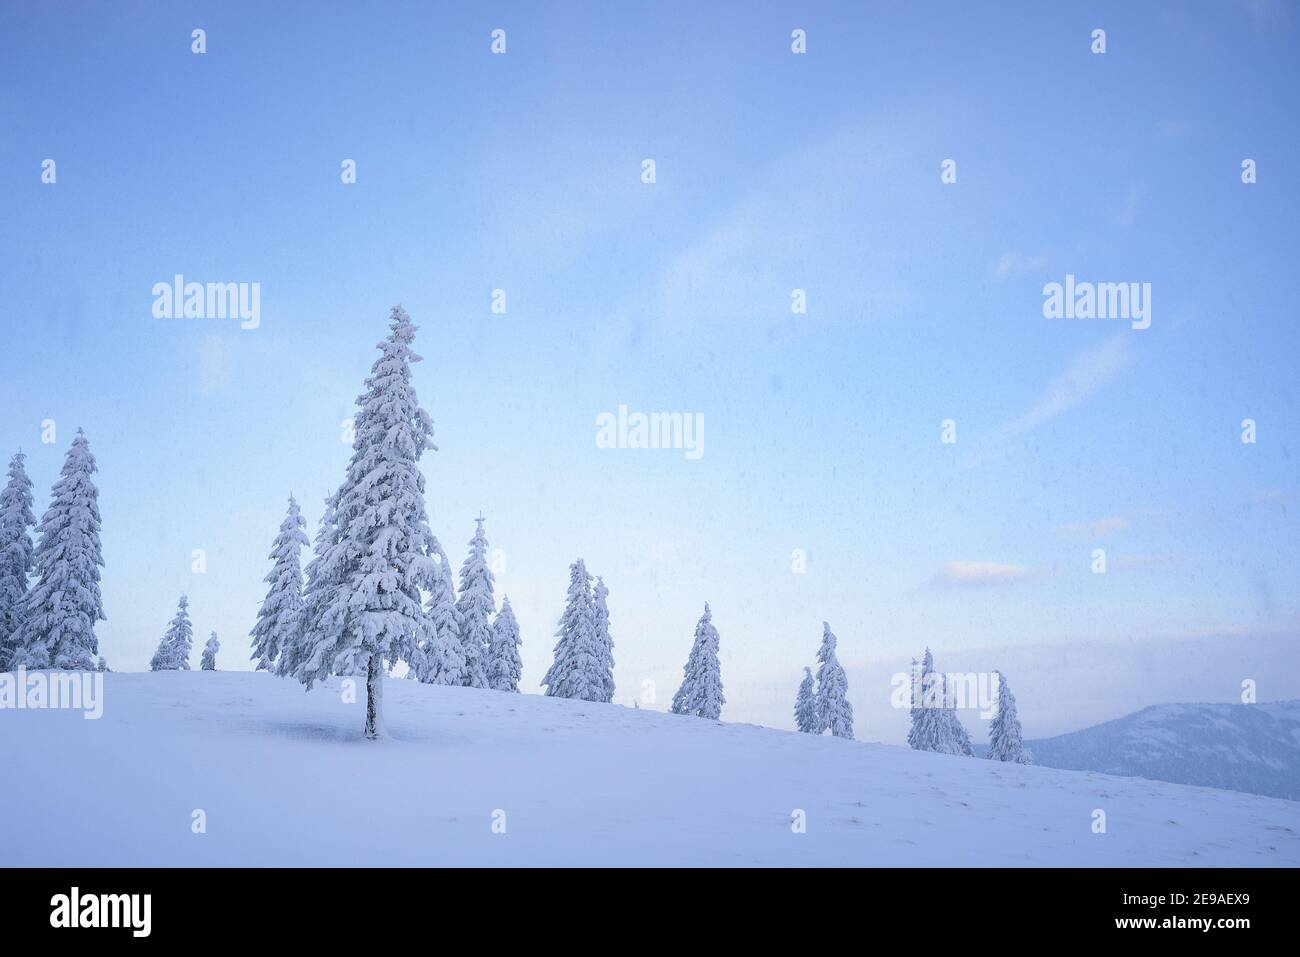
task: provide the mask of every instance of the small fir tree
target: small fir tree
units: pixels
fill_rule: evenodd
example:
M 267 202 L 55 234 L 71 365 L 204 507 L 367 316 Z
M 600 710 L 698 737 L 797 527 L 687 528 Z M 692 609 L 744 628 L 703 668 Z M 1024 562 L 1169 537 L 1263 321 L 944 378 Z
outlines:
M 671 709 L 673 713 L 691 715 L 717 720 L 725 701 L 720 673 L 719 646 L 719 634 L 712 622 L 710 607 L 706 601 L 703 614 L 696 627 L 693 645 L 684 669 L 684 678 L 673 699 Z
M 816 734 L 820 731 L 812 671 L 809 667 L 804 667 L 804 677 L 799 686 L 794 711 L 796 725 L 798 732 Z
M 220 644 L 215 630 L 211 634 L 203 649 L 201 660 L 201 670 L 206 671 L 216 671 L 216 656 L 220 648 Z
M 830 730 L 835 737 L 853 738 L 853 711 L 851 703 L 847 699 L 847 677 L 836 656 L 837 640 L 828 623 L 824 622 L 823 642 L 816 658 L 820 663 L 817 674 L 817 696 L 818 734 Z

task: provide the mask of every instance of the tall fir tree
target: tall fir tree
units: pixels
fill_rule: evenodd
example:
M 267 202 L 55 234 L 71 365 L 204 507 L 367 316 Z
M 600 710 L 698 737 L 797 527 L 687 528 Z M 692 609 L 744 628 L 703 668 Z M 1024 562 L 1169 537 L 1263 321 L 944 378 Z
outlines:
M 590 574 L 581 558 L 570 565 L 570 579 L 565 608 L 556 633 L 557 642 L 554 648 L 554 659 L 543 680 L 547 695 L 591 701 L 604 701 L 605 687 L 601 671 L 601 662 L 595 646 L 595 613 Z
M 997 709 L 990 726 L 989 749 L 987 757 L 992 760 L 1022 764 L 1032 764 L 1032 754 L 1024 746 L 1015 698 L 1010 689 L 1003 674 L 996 671 L 998 679 L 998 690 Z
M 599 699 L 607 703 L 612 702 L 615 689 L 613 671 L 615 663 L 613 655 L 613 642 L 610 629 L 610 614 L 608 606 L 609 590 L 601 577 L 597 575 L 593 596 L 594 640 L 599 663 L 600 677 L 604 693 L 603 697 Z
M 216 656 L 220 648 L 220 643 L 216 632 L 213 631 L 210 636 L 204 647 L 201 658 L 201 670 L 206 671 L 216 671 Z
M 712 623 L 710 607 L 706 601 L 703 614 L 696 627 L 693 645 L 684 669 L 684 678 L 672 701 L 671 709 L 673 713 L 691 715 L 717 720 L 725 701 L 720 674 L 719 647 L 719 634 Z
M 470 550 L 460 570 L 460 590 L 456 606 L 459 617 L 459 635 L 462 654 L 465 660 L 465 674 L 461 682 L 466 686 L 478 688 L 489 688 L 487 661 L 488 650 L 491 634 L 490 621 L 495 612 L 493 587 L 494 575 L 488 566 L 487 553 L 488 544 L 484 532 L 484 519 L 481 515 L 476 521 L 476 531 L 469 543 Z
M 501 608 L 492 626 L 488 663 L 488 678 L 490 687 L 498 691 L 517 692 L 522 672 L 522 663 L 518 649 L 522 645 L 518 624 L 510 604 L 508 596 L 504 596 Z
M 34 567 L 34 544 L 30 530 L 34 525 L 32 484 L 25 471 L 25 455 L 20 451 L 13 456 L 8 466 L 8 481 L 0 496 L 0 671 L 8 670 L 9 664 L 19 647 L 19 630 L 29 589 L 29 577 Z
M 52 490 L 51 502 L 38 527 L 39 540 L 34 553 L 34 565 L 37 581 L 24 600 L 16 650 L 10 666 L 89 671 L 95 670 L 99 650 L 94 628 L 96 621 L 105 620 L 100 591 L 100 569 L 103 564 L 100 540 L 101 521 L 97 503 L 98 493 L 91 476 L 98 470 L 83 432 L 79 429 Z
M 270 586 L 259 611 L 257 620 L 251 633 L 253 644 L 252 660 L 256 662 L 256 670 L 276 670 L 282 652 L 294 643 L 302 625 L 303 603 L 303 578 L 300 560 L 301 549 L 308 544 L 304 522 L 295 499 L 290 494 L 287 512 L 271 548 L 272 568 L 263 580 Z
M 150 664 L 151 671 L 190 670 L 190 657 L 192 650 L 192 626 L 188 611 L 188 600 L 186 595 L 182 594 L 179 600 L 178 609 L 159 644 Z
M 817 694 L 818 734 L 824 733 L 828 728 L 834 736 L 852 739 L 853 735 L 853 709 L 847 698 L 847 677 L 836 656 L 837 639 L 825 621 L 823 640 L 817 656 L 820 665 L 817 672 Z
M 795 722 L 798 732 L 817 734 L 821 730 L 817 712 L 817 706 L 814 688 L 814 681 L 811 669 L 805 666 L 804 671 L 804 677 L 800 684 L 797 694 L 794 710 Z
M 365 670 L 367 695 L 365 735 L 369 740 L 384 736 L 382 695 L 386 664 L 415 657 L 416 644 L 427 628 L 420 590 L 431 590 L 440 572 L 430 552 L 434 539 L 428 525 L 419 460 L 425 450 L 434 450 L 432 420 L 420 405 L 411 381 L 411 365 L 421 360 L 411 347 L 417 329 L 400 305 L 390 312 L 390 334 L 378 346 L 381 352 L 357 401 L 352 458 L 334 501 L 334 531 L 319 559 L 319 591 L 308 598 L 308 612 L 294 676 L 309 687 L 331 674 L 352 674 Z

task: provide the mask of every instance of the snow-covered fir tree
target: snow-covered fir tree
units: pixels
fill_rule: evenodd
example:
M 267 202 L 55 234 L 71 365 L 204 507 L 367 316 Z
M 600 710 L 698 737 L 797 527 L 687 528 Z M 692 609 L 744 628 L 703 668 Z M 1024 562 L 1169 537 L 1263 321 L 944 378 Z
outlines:
M 98 650 L 94 624 L 105 619 L 100 592 L 100 569 L 103 564 L 100 540 L 100 518 L 97 502 L 98 493 L 91 476 L 98 470 L 83 432 L 79 429 L 52 490 L 51 503 L 40 522 L 34 558 L 36 581 L 24 600 L 16 650 L 10 667 L 94 671 Z
M 919 701 L 914 697 L 908 741 L 913 749 L 954 755 L 973 756 L 973 750 L 968 733 L 957 716 L 955 697 L 950 694 L 946 675 L 936 670 L 932 653 L 927 647 L 914 680 L 919 682 Z
M 817 734 L 821 731 L 818 717 L 813 675 L 810 667 L 804 667 L 805 673 L 798 690 L 794 710 L 796 726 L 799 732 Z
M 990 725 L 989 750 L 987 757 L 992 760 L 1022 764 L 1032 764 L 1032 755 L 1024 746 L 1015 698 L 1010 689 L 1003 674 L 995 671 L 998 678 L 998 696 L 996 713 Z
M 30 530 L 34 525 L 32 484 L 25 471 L 23 452 L 17 452 L 9 462 L 7 483 L 0 495 L 0 671 L 6 671 L 19 646 L 19 629 L 22 619 L 23 608 L 29 589 L 29 578 L 34 566 L 34 544 Z
M 711 609 L 706 601 L 703 614 L 696 627 L 693 645 L 684 669 L 684 679 L 673 699 L 671 709 L 673 713 L 692 715 L 718 720 L 725 700 L 720 674 L 719 647 L 719 635 L 711 619 Z
M 951 753 L 967 757 L 974 757 L 974 752 L 969 733 L 958 717 L 955 691 L 950 695 L 947 689 L 947 680 L 945 675 L 944 682 L 948 728 L 948 736 L 952 746 Z
M 927 647 L 919 666 L 914 669 L 913 680 L 913 698 L 908 743 L 914 750 L 947 752 L 948 726 L 941 705 L 942 689 L 940 684 L 942 676 L 935 673 L 932 651 Z
M 575 698 L 590 701 L 605 701 L 605 687 L 601 662 L 595 646 L 595 613 L 590 574 L 581 558 L 570 565 L 570 579 L 565 608 L 556 633 L 557 642 L 554 648 L 554 659 L 542 682 L 548 696 Z
M 307 654 L 306 636 L 315 632 L 327 603 L 326 599 L 336 583 L 331 581 L 326 556 L 337 532 L 335 509 L 336 496 L 332 494 L 325 498 L 323 511 L 313 543 L 313 554 L 303 570 L 304 581 L 298 627 L 295 633 L 281 635 L 276 673 L 282 676 L 296 676 Z
M 609 590 L 601 577 L 597 575 L 593 596 L 593 615 L 595 648 L 599 663 L 600 674 L 604 695 L 599 701 L 612 702 L 615 689 L 613 670 L 615 664 L 613 654 L 613 642 L 610 629 L 610 614 L 607 601 Z
M 434 538 L 428 525 L 419 460 L 425 449 L 434 449 L 432 419 L 419 405 L 411 380 L 411 364 L 420 360 L 411 347 L 416 330 L 405 311 L 398 305 L 390 312 L 390 334 L 378 346 L 381 352 L 357 400 L 353 452 L 344 481 L 334 499 L 334 530 L 318 559 L 316 592 L 308 595 L 302 646 L 296 652 L 295 676 L 309 687 L 331 674 L 353 674 L 365 669 L 367 696 L 365 736 L 372 739 L 383 736 L 382 693 L 386 663 L 414 659 L 417 641 L 428 632 L 421 590 L 431 590 L 441 572 L 430 552 Z
M 832 633 L 828 623 L 824 622 L 823 640 L 817 656 L 818 661 L 816 702 L 818 719 L 817 733 L 821 734 L 829 729 L 834 737 L 853 738 L 853 709 L 847 698 L 847 677 L 836 656 L 836 636 Z
M 305 524 L 296 501 L 290 494 L 287 512 L 271 548 L 272 568 L 263 580 L 270 586 L 263 601 L 251 634 L 253 641 L 252 657 L 258 670 L 275 670 L 282 651 L 294 643 L 301 627 L 303 607 L 303 579 L 300 561 L 301 548 L 309 543 L 304 530 Z
M 439 577 L 431 586 L 426 606 L 425 628 L 412 663 L 412 677 L 425 683 L 450 686 L 463 686 L 466 682 L 465 660 L 460 641 L 459 615 L 455 603 L 454 572 L 436 536 L 431 545 L 430 553 L 440 570 Z
M 459 636 L 465 671 L 462 681 L 464 685 L 477 688 L 488 688 L 487 654 L 491 635 L 490 620 L 495 612 L 493 586 L 494 576 L 487 563 L 487 542 L 484 532 L 484 519 L 481 515 L 476 521 L 476 531 L 469 543 L 470 550 L 460 570 L 460 589 L 456 607 L 459 617 Z
M 522 671 L 522 664 L 518 648 L 522 645 L 518 624 L 510 604 L 508 596 L 504 596 L 501 608 L 492 626 L 488 660 L 488 678 L 490 687 L 498 691 L 518 692 L 518 686 Z
M 220 648 L 220 643 L 216 632 L 214 631 L 210 636 L 204 647 L 201 658 L 201 670 L 206 671 L 216 671 L 216 656 Z
M 186 595 L 182 594 L 179 600 L 178 609 L 159 644 L 150 664 L 151 671 L 180 670 L 190 670 L 190 657 L 192 649 L 192 626 L 188 611 L 188 600 Z

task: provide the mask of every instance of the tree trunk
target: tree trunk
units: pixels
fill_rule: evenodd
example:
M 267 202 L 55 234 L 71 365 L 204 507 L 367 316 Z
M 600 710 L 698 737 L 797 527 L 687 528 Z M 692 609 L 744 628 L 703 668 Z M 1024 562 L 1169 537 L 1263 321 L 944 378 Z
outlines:
M 375 740 L 387 736 L 383 718 L 383 671 L 382 656 L 377 653 L 371 653 L 367 670 L 367 706 L 365 733 L 367 739 Z

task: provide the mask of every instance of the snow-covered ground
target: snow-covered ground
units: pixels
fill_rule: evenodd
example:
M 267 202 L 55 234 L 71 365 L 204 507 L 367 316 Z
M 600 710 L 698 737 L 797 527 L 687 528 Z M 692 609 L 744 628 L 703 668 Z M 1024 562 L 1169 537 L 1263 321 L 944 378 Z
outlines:
M 392 739 L 376 743 L 361 740 L 362 705 L 342 703 L 338 678 L 312 692 L 264 673 L 170 672 L 105 675 L 105 715 L 97 722 L 68 711 L 0 711 L 0 753 L 6 777 L 0 799 L 0 863 L 11 865 L 1266 865 L 1300 865 L 1300 803 L 1137 779 L 916 753 L 899 748 L 584 702 L 386 681 L 386 715 Z M 806 812 L 806 834 L 791 831 L 793 810 Z M 1106 814 L 1106 834 L 1092 833 L 1095 809 Z M 206 815 L 206 833 L 191 833 L 195 810 Z

